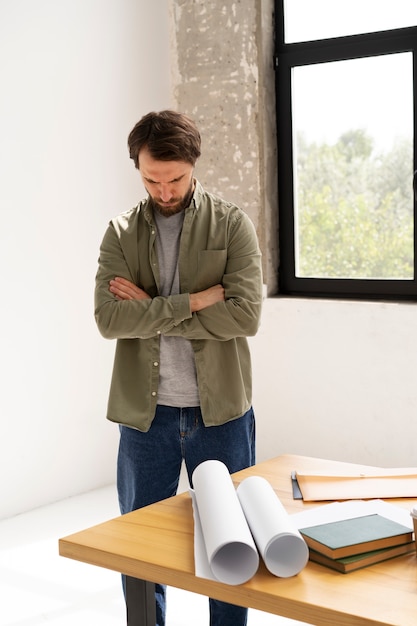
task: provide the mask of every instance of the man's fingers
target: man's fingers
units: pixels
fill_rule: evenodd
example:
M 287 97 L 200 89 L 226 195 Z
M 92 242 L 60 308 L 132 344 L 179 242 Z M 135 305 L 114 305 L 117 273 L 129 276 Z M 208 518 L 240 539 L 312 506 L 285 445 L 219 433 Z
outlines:
M 135 300 L 150 299 L 147 293 L 128 280 L 120 277 L 116 277 L 115 279 L 111 280 L 109 284 L 109 288 L 110 292 L 114 294 L 118 300 Z
M 112 293 L 123 296 L 125 295 L 129 295 L 131 291 L 131 287 L 127 285 L 116 280 L 112 280 L 111 279 L 109 288 Z

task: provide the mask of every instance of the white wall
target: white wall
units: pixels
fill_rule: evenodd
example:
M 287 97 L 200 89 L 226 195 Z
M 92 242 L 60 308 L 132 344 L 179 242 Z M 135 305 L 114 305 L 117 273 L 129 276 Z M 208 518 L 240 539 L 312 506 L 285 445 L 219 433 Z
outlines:
M 12 0 L 0 1 L 0 201 L 1 213 L 0 248 L 2 273 L 1 290 L 1 354 L 0 519 L 114 481 L 118 428 L 104 419 L 114 344 L 99 337 L 93 318 L 93 289 L 99 245 L 110 217 L 133 206 L 144 193 L 128 153 L 125 141 L 132 126 L 147 111 L 169 106 L 169 29 L 167 0 Z
M 258 461 L 283 453 L 292 453 L 381 466 L 417 466 L 417 460 L 417 322 L 416 304 L 312 300 L 278 298 L 265 301 L 262 324 L 258 334 L 251 342 L 254 365 L 254 402 L 258 425 Z

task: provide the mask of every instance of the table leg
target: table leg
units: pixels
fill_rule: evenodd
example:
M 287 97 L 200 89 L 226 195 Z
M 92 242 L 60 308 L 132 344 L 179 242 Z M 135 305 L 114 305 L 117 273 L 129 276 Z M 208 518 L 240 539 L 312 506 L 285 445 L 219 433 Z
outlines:
M 127 616 L 127 626 L 155 626 L 156 620 L 155 584 L 151 582 L 126 576 L 126 585 L 125 589 Z

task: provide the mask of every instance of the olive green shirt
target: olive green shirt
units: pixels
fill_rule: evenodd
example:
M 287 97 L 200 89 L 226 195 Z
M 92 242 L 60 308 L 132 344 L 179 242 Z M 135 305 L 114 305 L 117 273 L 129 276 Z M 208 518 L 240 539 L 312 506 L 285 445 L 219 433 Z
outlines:
M 180 294 L 163 297 L 159 295 L 159 276 L 156 243 L 157 231 L 149 198 L 143 201 L 135 208 L 111 220 L 101 245 L 95 292 L 95 318 L 100 332 L 105 338 L 117 340 L 107 415 L 109 420 L 147 431 L 154 417 L 158 396 L 160 335 L 183 337 L 190 340 L 194 351 L 202 416 L 206 426 L 219 425 L 243 415 L 251 407 L 252 395 L 251 364 L 247 337 L 256 334 L 260 322 L 262 299 L 262 281 L 261 256 L 253 223 L 243 211 L 234 205 L 204 191 L 197 181 L 193 198 L 185 213 L 179 252 Z M 198 292 L 220 283 L 225 287 L 225 301 L 191 314 L 189 294 Z M 109 281 L 117 276 L 123 277 L 135 283 L 152 298 L 143 300 L 118 300 L 109 290 Z

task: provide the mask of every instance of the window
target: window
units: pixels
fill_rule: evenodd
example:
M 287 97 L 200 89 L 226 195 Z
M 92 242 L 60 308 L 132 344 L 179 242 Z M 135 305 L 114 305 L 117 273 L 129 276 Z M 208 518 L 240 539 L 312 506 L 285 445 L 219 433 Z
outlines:
M 416 94 L 417 2 L 410 0 L 387 1 L 383 0 L 278 0 L 276 4 L 276 75 L 279 181 L 280 262 L 279 275 L 281 293 L 292 295 L 394 299 L 417 299 L 416 199 L 413 190 L 413 173 L 416 169 Z

